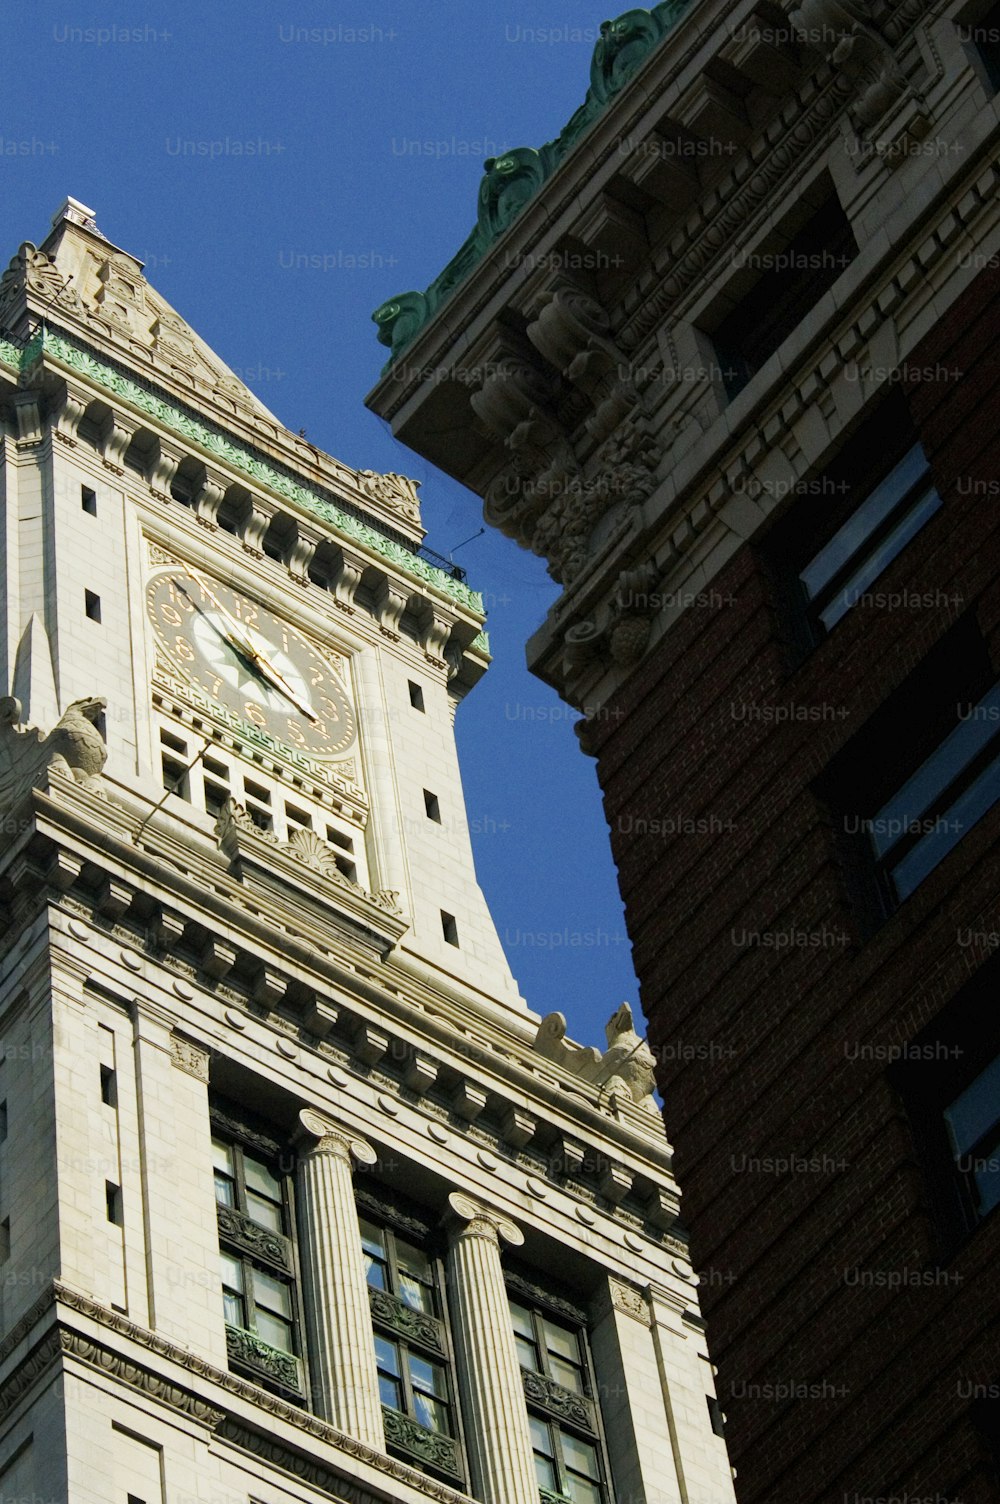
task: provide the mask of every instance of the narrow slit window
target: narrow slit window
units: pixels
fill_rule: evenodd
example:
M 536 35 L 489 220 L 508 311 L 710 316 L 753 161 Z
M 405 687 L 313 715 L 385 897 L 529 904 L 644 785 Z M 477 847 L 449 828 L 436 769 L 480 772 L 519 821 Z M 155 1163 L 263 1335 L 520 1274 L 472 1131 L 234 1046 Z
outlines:
M 112 1108 L 117 1106 L 116 1072 L 113 1067 L 101 1064 L 100 1071 L 101 1101 Z
M 459 941 L 457 923 L 455 917 L 441 910 L 441 917 L 443 937 L 447 943 L 457 948 L 459 947 Z
M 11 1244 L 10 1237 L 10 1220 L 8 1216 L 0 1224 L 0 1264 L 4 1264 L 9 1260 Z
M 89 590 L 85 590 L 85 613 L 87 618 L 97 623 L 101 623 L 101 599 L 99 595 Z
M 441 823 L 441 817 L 439 801 L 437 795 L 425 789 L 423 795 L 427 818 L 437 823 Z
M 122 1196 L 121 1188 L 109 1180 L 105 1184 L 106 1207 L 107 1221 L 112 1224 L 121 1227 L 123 1223 Z
M 408 688 L 411 707 L 421 712 L 425 711 L 424 699 L 422 687 L 418 684 L 412 681 L 408 681 Z
M 8 1135 L 8 1110 L 6 1100 L 0 1103 L 0 1142 L 5 1141 Z
M 93 516 L 97 516 L 97 498 L 96 493 L 92 488 L 85 486 L 81 486 L 81 509 L 88 514 Z

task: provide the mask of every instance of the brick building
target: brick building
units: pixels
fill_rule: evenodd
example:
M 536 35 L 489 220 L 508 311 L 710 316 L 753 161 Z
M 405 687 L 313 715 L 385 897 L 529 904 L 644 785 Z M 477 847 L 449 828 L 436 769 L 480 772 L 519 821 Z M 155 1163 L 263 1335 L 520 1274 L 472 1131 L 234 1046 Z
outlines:
M 580 739 L 597 764 L 692 1245 L 742 1504 L 876 1499 L 993 1501 L 998 1491 L 1000 1104 L 997 893 L 1000 876 L 1000 583 L 998 577 L 1000 182 L 1000 6 L 808 0 L 800 7 L 702 2 L 631 11 L 602 29 L 585 104 L 557 140 L 486 165 L 476 231 L 434 285 L 384 304 L 375 317 L 393 356 L 368 401 L 403 440 L 483 496 L 487 520 L 545 558 L 563 593 L 527 647 L 532 668 L 582 712 Z

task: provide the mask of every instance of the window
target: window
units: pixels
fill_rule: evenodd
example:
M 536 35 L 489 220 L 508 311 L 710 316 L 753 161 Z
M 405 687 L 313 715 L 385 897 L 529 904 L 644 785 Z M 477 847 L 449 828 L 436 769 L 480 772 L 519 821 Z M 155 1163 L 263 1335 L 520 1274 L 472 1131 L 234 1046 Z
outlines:
M 4 1142 L 8 1136 L 8 1109 L 6 1101 L 0 1102 L 0 1143 Z
M 441 817 L 439 801 L 437 796 L 431 792 L 424 790 L 423 795 L 427 818 L 437 823 L 441 823 Z
M 763 560 L 773 575 L 797 658 L 811 651 L 853 606 L 878 601 L 869 588 L 942 505 L 904 398 L 894 392 L 875 409 L 845 442 L 819 475 L 802 480 L 800 496 L 769 532 L 762 545 Z
M 112 1066 L 101 1064 L 100 1069 L 100 1081 L 101 1099 L 103 1104 L 114 1108 L 117 1104 L 116 1073 Z
M 455 917 L 441 910 L 441 916 L 443 939 L 449 944 L 459 948 L 459 942 L 457 924 Z
M 248 779 L 244 779 L 244 787 L 245 807 L 248 815 L 256 826 L 263 831 L 271 831 L 273 827 L 273 816 L 271 806 L 271 793 L 269 789 Z
M 412 681 L 408 681 L 408 688 L 411 707 L 421 712 L 425 711 L 423 691 L 420 685 Z
M 9 1260 L 11 1247 L 10 1226 L 10 1220 L 8 1216 L 0 1224 L 0 1264 L 4 1264 Z
M 946 1256 L 1000 1206 L 1000 1026 L 995 1001 L 1000 978 L 1000 957 L 994 956 L 984 965 L 916 1039 L 909 1042 L 904 1058 L 890 1070 L 888 1077 L 904 1100 Z
M 112 1182 L 106 1181 L 105 1185 L 106 1199 L 106 1214 L 108 1222 L 120 1227 L 123 1225 L 123 1212 L 121 1188 Z
M 219 1239 L 222 1298 L 231 1366 L 278 1392 L 302 1395 L 297 1297 L 294 1268 L 292 1187 L 279 1162 L 281 1146 L 230 1109 L 212 1109 L 213 1128 L 212 1149 Z
M 85 590 L 85 613 L 87 618 L 97 623 L 101 623 L 101 601 L 100 596 L 89 590 Z
M 576 1504 L 604 1504 L 606 1471 L 582 1311 L 576 1311 L 569 1302 L 554 1299 L 550 1309 L 544 1292 L 509 1275 L 510 1316 L 523 1379 L 537 1480 L 543 1501 L 572 1500 Z
M 911 894 L 1000 798 L 1000 685 L 971 611 L 950 629 L 837 756 L 816 789 L 839 811 L 860 907 L 876 922 Z
M 995 685 L 976 705 L 958 706 L 959 723 L 874 817 L 871 838 L 877 860 L 897 900 L 905 900 L 966 834 L 1000 799 L 1000 682 Z
M 810 216 L 794 230 L 744 257 L 744 268 L 760 269 L 760 275 L 745 285 L 737 306 L 710 331 L 728 398 L 733 399 L 787 338 L 858 253 L 856 241 L 832 185 L 827 181 L 819 190 L 821 197 L 801 206 Z
M 83 511 L 93 516 L 97 516 L 97 499 L 96 492 L 88 486 L 81 486 L 81 507 Z
M 356 863 L 353 858 L 354 848 L 353 840 L 343 832 L 332 826 L 326 826 L 326 840 L 336 848 L 335 855 L 336 865 L 341 874 L 351 882 L 357 882 L 358 876 L 358 871 Z
M 934 486 L 923 449 L 918 441 L 911 447 L 800 572 L 799 578 L 817 634 L 829 631 L 851 607 L 863 599 L 868 588 L 939 508 L 942 501 Z
M 451 1345 L 445 1317 L 443 1270 L 436 1257 L 432 1229 L 417 1215 L 406 1213 L 377 1193 L 359 1190 L 359 1221 L 375 1338 L 375 1355 L 389 1450 L 451 1482 L 464 1478 L 459 1423 L 451 1371 Z
M 227 765 L 216 758 L 207 755 L 203 757 L 205 807 L 208 814 L 218 819 L 224 807 L 232 796 L 230 781 L 230 771 Z
M 962 42 L 971 43 L 980 62 L 990 89 L 995 93 L 1000 91 L 1000 4 L 994 4 L 974 22 L 959 23 L 958 29 Z
M 165 789 L 183 799 L 190 801 L 189 767 L 187 762 L 188 748 L 186 741 L 161 728 L 160 732 L 162 780 Z

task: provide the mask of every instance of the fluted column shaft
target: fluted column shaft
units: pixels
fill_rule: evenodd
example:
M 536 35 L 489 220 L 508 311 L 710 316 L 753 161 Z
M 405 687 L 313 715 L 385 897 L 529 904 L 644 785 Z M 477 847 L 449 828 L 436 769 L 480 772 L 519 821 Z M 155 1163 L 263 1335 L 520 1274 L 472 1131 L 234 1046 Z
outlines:
M 522 1380 L 510 1318 L 500 1254 L 501 1239 L 516 1246 L 523 1242 L 523 1234 L 512 1222 L 456 1192 L 448 1198 L 453 1217 L 448 1266 L 448 1284 L 459 1381 L 474 1495 L 485 1504 L 538 1504 L 538 1494 Z
M 317 1409 L 322 1418 L 349 1435 L 381 1451 L 386 1450 L 368 1294 L 352 1180 L 352 1159 L 368 1165 L 375 1163 L 375 1152 L 364 1142 L 339 1133 L 315 1113 L 301 1112 L 297 1177 L 300 1252 L 306 1309 L 311 1381 Z

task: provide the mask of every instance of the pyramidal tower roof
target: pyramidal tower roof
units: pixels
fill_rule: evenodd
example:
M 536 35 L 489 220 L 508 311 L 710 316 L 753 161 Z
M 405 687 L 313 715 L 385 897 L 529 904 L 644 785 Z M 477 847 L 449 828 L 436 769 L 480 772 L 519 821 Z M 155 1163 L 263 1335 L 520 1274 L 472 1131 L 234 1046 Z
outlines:
M 145 278 L 142 261 L 111 242 L 97 226 L 94 210 L 70 196 L 53 216 L 52 228 L 40 245 L 23 242 L 0 280 L 0 334 L 23 342 L 36 339 L 40 328 L 55 335 L 46 341 L 46 356 L 68 352 L 77 369 L 98 372 L 105 384 L 117 381 L 116 395 L 123 396 L 121 368 L 180 411 L 194 411 L 212 421 L 225 444 L 233 438 L 270 471 L 275 466 L 316 486 L 316 492 L 385 530 L 406 548 L 415 549 L 423 540 L 416 481 L 401 475 L 353 469 L 286 428 Z M 449 595 L 458 593 L 455 583 L 446 581 Z

